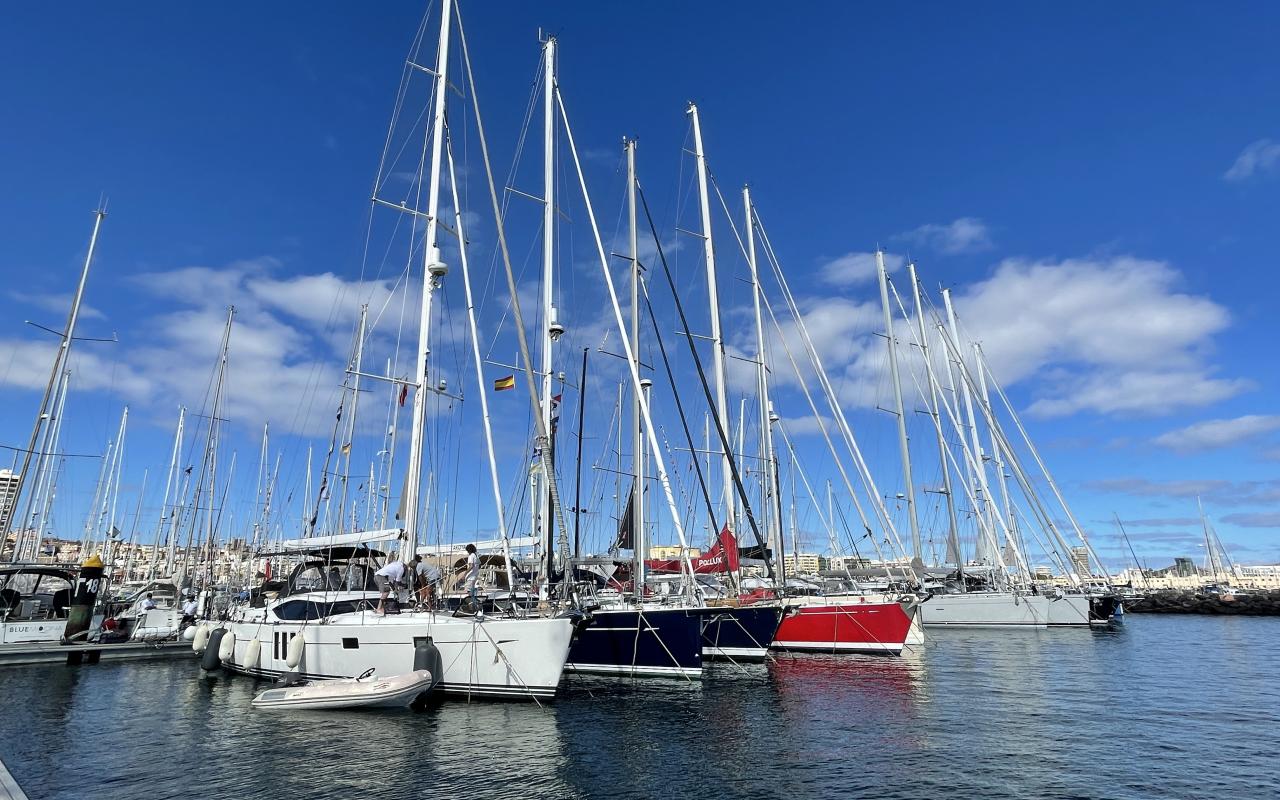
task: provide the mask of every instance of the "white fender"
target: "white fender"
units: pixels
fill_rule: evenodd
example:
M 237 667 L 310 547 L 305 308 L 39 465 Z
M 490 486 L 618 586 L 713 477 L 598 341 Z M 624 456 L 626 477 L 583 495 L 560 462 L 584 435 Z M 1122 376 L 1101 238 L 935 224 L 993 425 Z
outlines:
M 199 653 L 203 652 L 208 642 L 210 633 L 210 627 L 206 624 L 201 623 L 196 629 L 192 643 L 192 648 L 194 652 Z
M 193 642 L 198 632 L 198 626 L 191 625 L 184 629 L 182 634 L 184 641 Z
M 234 663 L 235 647 L 235 635 L 231 630 L 227 630 L 221 641 L 218 654 L 221 661 L 225 664 L 230 664 Z
M 286 663 L 289 669 L 297 669 L 302 659 L 304 648 L 304 641 L 302 633 L 293 636 L 288 645 Z
M 260 662 L 261 642 L 256 638 L 249 640 L 246 651 L 244 667 L 253 669 L 258 667 Z

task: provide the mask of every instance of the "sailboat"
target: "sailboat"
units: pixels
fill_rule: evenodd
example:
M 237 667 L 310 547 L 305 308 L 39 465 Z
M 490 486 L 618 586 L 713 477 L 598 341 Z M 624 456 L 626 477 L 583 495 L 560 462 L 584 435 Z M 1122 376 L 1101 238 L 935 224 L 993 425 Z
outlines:
M 696 608 L 686 603 L 663 602 L 646 597 L 644 560 L 646 551 L 643 495 L 645 434 L 650 452 L 656 452 L 645 386 L 639 378 L 637 344 L 639 271 L 634 190 L 629 190 L 631 231 L 632 295 L 632 325 L 629 337 L 614 295 L 614 311 L 631 373 L 633 477 L 637 499 L 629 508 L 635 538 L 631 596 L 580 597 L 579 606 L 586 616 L 570 649 L 565 669 L 573 673 L 623 677 L 671 677 L 693 679 L 702 676 L 701 622 Z M 555 144 L 557 131 L 562 126 L 577 174 L 602 269 L 612 294 L 612 281 L 560 90 L 556 67 L 557 39 L 549 36 L 543 43 L 544 164 L 543 229 L 542 341 L 541 390 L 538 407 L 544 430 L 550 430 L 553 398 L 551 384 L 554 342 L 563 331 L 552 304 L 555 250 Z M 542 470 L 537 507 L 539 530 L 543 533 L 548 560 L 544 567 L 548 594 L 568 588 L 563 576 L 557 589 L 551 587 L 553 552 L 560 550 L 560 575 L 573 575 L 574 565 L 568 557 L 565 526 L 550 493 L 555 481 L 554 466 L 546 456 L 539 461 Z M 629 177 L 634 182 L 635 166 L 634 141 L 626 143 Z M 660 453 L 655 458 L 664 487 L 670 491 Z M 553 527 L 560 531 L 560 547 L 554 547 L 549 537 Z
M 199 634 L 193 645 L 204 652 L 202 665 L 257 676 L 312 680 L 351 679 L 373 667 L 383 678 L 426 668 L 432 674 L 438 691 L 454 696 L 532 699 L 552 697 L 560 682 L 575 623 L 569 616 L 493 618 L 482 614 L 459 616 L 429 609 L 379 615 L 375 610 L 379 595 L 370 578 L 389 553 L 380 546 L 388 542 L 402 554 L 417 553 L 421 527 L 421 503 L 425 482 L 422 469 L 427 395 L 435 384 L 429 361 L 432 300 L 448 274 L 438 242 L 441 174 L 447 164 L 453 185 L 452 160 L 445 153 L 450 41 L 457 9 L 454 0 L 441 3 L 438 44 L 434 70 L 411 66 L 431 73 L 434 92 L 429 141 L 423 151 L 430 154 L 427 210 L 402 209 L 416 220 L 426 219 L 422 268 L 423 285 L 416 367 L 408 386 L 413 392 L 412 423 L 405 490 L 403 528 L 312 536 L 286 541 L 281 549 L 299 560 L 281 591 L 261 595 L 257 602 L 234 607 L 229 620 Z M 479 104 L 471 85 L 472 106 L 487 167 L 487 147 L 480 122 Z M 455 21 L 468 78 L 472 68 L 460 17 Z
M 1006 477 L 1007 466 L 1013 473 L 1055 541 L 1061 539 L 1024 473 L 994 414 L 988 391 L 988 374 L 976 344 L 972 364 L 960 355 L 958 328 L 948 289 L 943 292 L 947 325 L 936 324 L 948 384 L 945 390 L 938 377 L 926 327 L 926 311 L 914 263 L 908 266 L 916 325 L 908 328 L 921 355 L 929 389 L 920 388 L 934 431 L 943 479 L 942 495 L 946 504 L 948 550 L 955 563 L 954 581 L 930 588 L 925 582 L 939 571 L 924 568 L 905 415 L 890 294 L 891 290 L 903 317 L 907 317 L 906 308 L 888 276 L 882 252 L 875 253 L 891 375 L 894 391 L 907 511 L 912 530 L 912 545 L 923 587 L 929 590 L 920 606 L 920 619 L 926 627 L 1055 627 L 1088 626 L 1111 615 L 1090 594 L 1040 586 L 1033 581 Z M 962 490 L 972 509 L 978 530 L 976 563 L 965 563 L 961 550 L 951 475 L 953 468 L 963 475 Z M 958 434 L 963 470 L 947 442 L 942 422 L 944 413 Z M 990 453 L 983 453 L 974 407 L 978 407 L 990 437 Z M 1001 504 L 998 508 L 992 500 L 987 463 L 993 462 Z M 957 406 L 963 403 L 966 424 L 962 424 Z M 1082 583 L 1067 561 L 1074 583 Z M 1066 550 L 1064 541 L 1056 550 Z

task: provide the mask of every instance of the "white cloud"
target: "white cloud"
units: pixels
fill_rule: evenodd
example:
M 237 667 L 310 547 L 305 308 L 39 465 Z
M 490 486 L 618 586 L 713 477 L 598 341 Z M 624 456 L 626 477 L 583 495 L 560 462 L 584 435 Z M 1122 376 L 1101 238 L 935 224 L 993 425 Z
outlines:
M 1209 298 L 1178 291 L 1181 274 L 1166 262 L 1123 256 L 1036 261 L 1009 259 L 999 263 L 990 277 L 967 288 L 953 299 L 967 337 L 980 342 L 996 377 L 1005 385 L 1031 383 L 1030 413 L 1046 418 L 1084 412 L 1125 415 L 1165 413 L 1209 405 L 1253 388 L 1252 381 L 1218 374 L 1211 360 L 1214 336 L 1231 324 L 1227 310 Z M 862 303 L 844 296 L 799 299 L 804 322 L 843 403 L 868 408 L 885 402 L 887 360 L 882 337 L 882 310 L 874 298 Z M 770 362 L 774 385 L 795 385 L 796 377 L 781 348 L 784 341 L 800 364 L 806 380 L 811 376 L 798 327 L 779 306 L 782 331 L 771 335 Z M 905 391 L 928 390 L 923 368 L 915 346 L 916 322 L 899 319 L 894 305 Z M 835 261 L 822 277 L 838 274 L 853 281 L 874 274 L 873 254 L 851 254 Z M 754 344 L 739 336 L 734 341 L 743 352 L 754 352 Z
M 71 348 L 70 365 L 72 372 L 71 391 L 96 390 L 117 390 L 128 394 L 145 395 L 151 385 L 147 379 L 135 371 L 130 365 L 111 360 L 110 356 L 120 356 L 119 345 L 76 345 Z M 0 340 L 0 350 L 10 354 L 4 371 L 0 375 L 0 384 L 35 391 L 43 391 L 47 385 L 58 341 L 50 339 L 46 340 L 22 340 L 18 339 Z
M 369 371 L 380 372 L 401 326 L 404 342 L 417 335 L 417 283 L 409 284 L 410 303 L 402 304 L 392 281 L 351 281 L 332 274 L 277 276 L 281 264 L 271 257 L 235 262 L 220 268 L 193 266 L 138 274 L 127 280 L 138 290 L 155 298 L 153 306 L 163 310 L 132 325 L 108 353 L 90 346 L 73 348 L 73 390 L 110 390 L 135 407 L 161 409 L 167 415 L 178 402 L 196 410 L 204 403 L 230 305 L 236 308 L 230 343 L 224 415 L 236 422 L 256 426 L 268 420 L 275 430 L 312 435 L 329 433 L 361 303 L 370 302 L 373 316 L 385 305 L 387 319 L 366 344 L 366 362 L 379 365 Z M 0 383 L 31 389 L 43 389 L 53 352 L 53 343 L 21 340 L 1 344 L 13 354 Z M 441 319 L 441 345 L 463 327 Z M 440 368 L 436 375 L 445 377 L 449 370 Z
M 784 420 L 785 429 L 789 436 L 821 436 L 824 429 L 833 437 L 837 435 L 834 420 L 824 415 L 817 417 L 810 414 L 803 416 Z
M 68 293 L 60 294 L 50 294 L 30 293 L 14 290 L 8 293 L 11 298 L 26 305 L 59 315 L 56 327 L 61 330 L 61 325 L 70 311 L 74 296 Z M 79 313 L 80 320 L 93 319 L 104 319 L 105 315 L 98 309 L 82 302 Z
M 877 280 L 877 270 L 874 252 L 849 252 L 839 257 L 821 263 L 819 267 L 819 276 L 822 281 L 833 286 L 843 286 L 859 284 Z M 884 257 L 886 269 L 890 274 L 905 265 L 905 256 L 885 252 Z
M 1200 525 L 1200 520 L 1196 517 L 1169 517 L 1163 518 L 1122 519 L 1125 528 L 1140 527 L 1170 527 L 1194 525 Z M 1112 520 L 1104 520 L 1101 524 L 1110 524 Z
M 1028 409 L 1031 414 L 1042 417 L 1059 417 L 1085 411 L 1107 414 L 1167 414 L 1183 408 L 1202 407 L 1234 396 L 1253 387 L 1249 380 L 1216 378 L 1203 371 L 1167 371 L 1103 369 L 1092 374 L 1064 373 L 1062 377 L 1048 380 L 1049 397 L 1042 397 L 1032 402 Z
M 1116 257 L 1031 261 L 1011 258 L 1000 263 L 991 277 L 969 288 L 955 299 L 956 308 L 970 336 L 981 343 L 996 376 L 1006 385 L 1035 377 L 1039 383 L 1031 411 L 1042 416 L 1061 416 L 1086 410 L 1101 413 L 1167 413 L 1181 408 L 1200 407 L 1235 395 L 1252 387 L 1250 381 L 1217 377 L 1208 361 L 1213 337 L 1231 322 L 1227 310 L 1210 299 L 1178 292 L 1179 273 L 1166 262 L 1120 256 Z
M 1181 452 L 1194 452 L 1231 446 L 1247 442 L 1257 437 L 1280 429 L 1280 415 L 1246 415 L 1234 418 L 1207 420 L 1161 434 L 1153 440 L 1157 445 Z
M 899 235 L 893 238 L 945 254 L 951 255 L 989 250 L 993 246 L 988 228 L 982 220 L 974 217 L 963 217 L 946 224 L 926 224 Z
M 1263 138 L 1251 143 L 1242 151 L 1233 164 L 1223 175 L 1223 180 L 1234 181 L 1243 181 L 1256 175 L 1273 171 L 1280 165 L 1280 143 L 1267 138 Z
M 1158 481 L 1137 477 L 1091 480 L 1084 484 L 1086 488 L 1096 491 L 1140 497 L 1170 498 L 1183 501 L 1193 502 L 1198 497 L 1203 498 L 1206 504 L 1212 503 L 1224 506 L 1236 506 L 1250 504 L 1269 504 L 1280 502 L 1280 480 L 1256 481 L 1234 481 L 1219 479 L 1183 479 Z
M 1222 522 L 1243 527 L 1258 528 L 1273 528 L 1280 529 L 1280 513 L 1272 512 L 1259 512 L 1255 513 L 1233 513 L 1222 517 Z

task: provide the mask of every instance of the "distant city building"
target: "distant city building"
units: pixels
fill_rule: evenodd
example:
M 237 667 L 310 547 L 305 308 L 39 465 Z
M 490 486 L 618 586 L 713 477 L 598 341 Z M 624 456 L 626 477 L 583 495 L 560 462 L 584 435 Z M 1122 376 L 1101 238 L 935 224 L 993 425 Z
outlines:
M 791 574 L 816 574 L 826 568 L 828 559 L 817 554 L 807 553 L 799 554 L 789 554 L 784 557 L 784 569 Z
M 1053 570 L 1047 566 L 1037 566 L 1034 570 L 1033 576 L 1036 581 L 1051 581 L 1054 577 Z
M 649 548 L 649 558 L 656 560 L 675 560 L 683 557 L 683 553 L 687 551 L 690 558 L 695 559 L 701 557 L 702 553 L 701 548 L 688 548 L 684 549 L 675 545 L 660 545 Z
M 1198 570 L 1189 559 L 1178 559 L 1187 563 L 1160 570 L 1143 570 L 1128 568 L 1112 576 L 1116 585 L 1127 585 L 1139 589 L 1169 589 L 1190 591 L 1197 590 L 1211 583 L 1246 589 L 1280 590 L 1280 565 L 1237 566 L 1233 571 L 1221 571 L 1215 574 Z
M 1091 573 L 1088 548 L 1084 546 L 1071 547 L 1070 558 L 1072 568 L 1080 577 L 1088 577 Z
M 1177 557 L 1174 562 L 1173 571 L 1177 577 L 1191 577 L 1196 576 L 1200 573 L 1192 558 L 1181 557 Z
M 13 553 L 13 560 L 17 562 L 35 562 L 40 554 L 40 537 L 35 530 L 24 530 L 15 532 L 15 541 Z
M 0 532 L 8 533 L 17 498 L 19 475 L 8 469 L 0 469 Z
M 827 559 L 827 564 L 826 569 L 829 571 L 849 571 L 867 568 L 871 564 L 868 559 L 858 556 L 834 556 Z

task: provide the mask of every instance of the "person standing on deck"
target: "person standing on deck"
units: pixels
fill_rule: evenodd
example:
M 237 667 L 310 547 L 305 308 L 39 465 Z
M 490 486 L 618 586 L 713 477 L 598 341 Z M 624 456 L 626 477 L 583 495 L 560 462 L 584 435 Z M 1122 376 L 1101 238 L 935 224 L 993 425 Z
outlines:
M 430 609 L 435 609 L 435 594 L 436 586 L 441 579 L 441 572 L 439 568 L 426 562 L 419 557 L 415 557 L 415 576 L 418 601 Z
M 397 592 L 398 601 L 398 590 L 402 586 L 406 570 L 406 566 L 396 553 L 388 563 L 374 574 L 374 581 L 380 591 L 380 599 L 375 613 L 383 616 L 385 602 L 393 587 Z
M 465 548 L 467 554 L 465 585 L 469 596 L 472 601 L 477 600 L 477 585 L 479 574 L 479 562 L 477 553 L 477 549 L 474 544 L 468 544 Z

